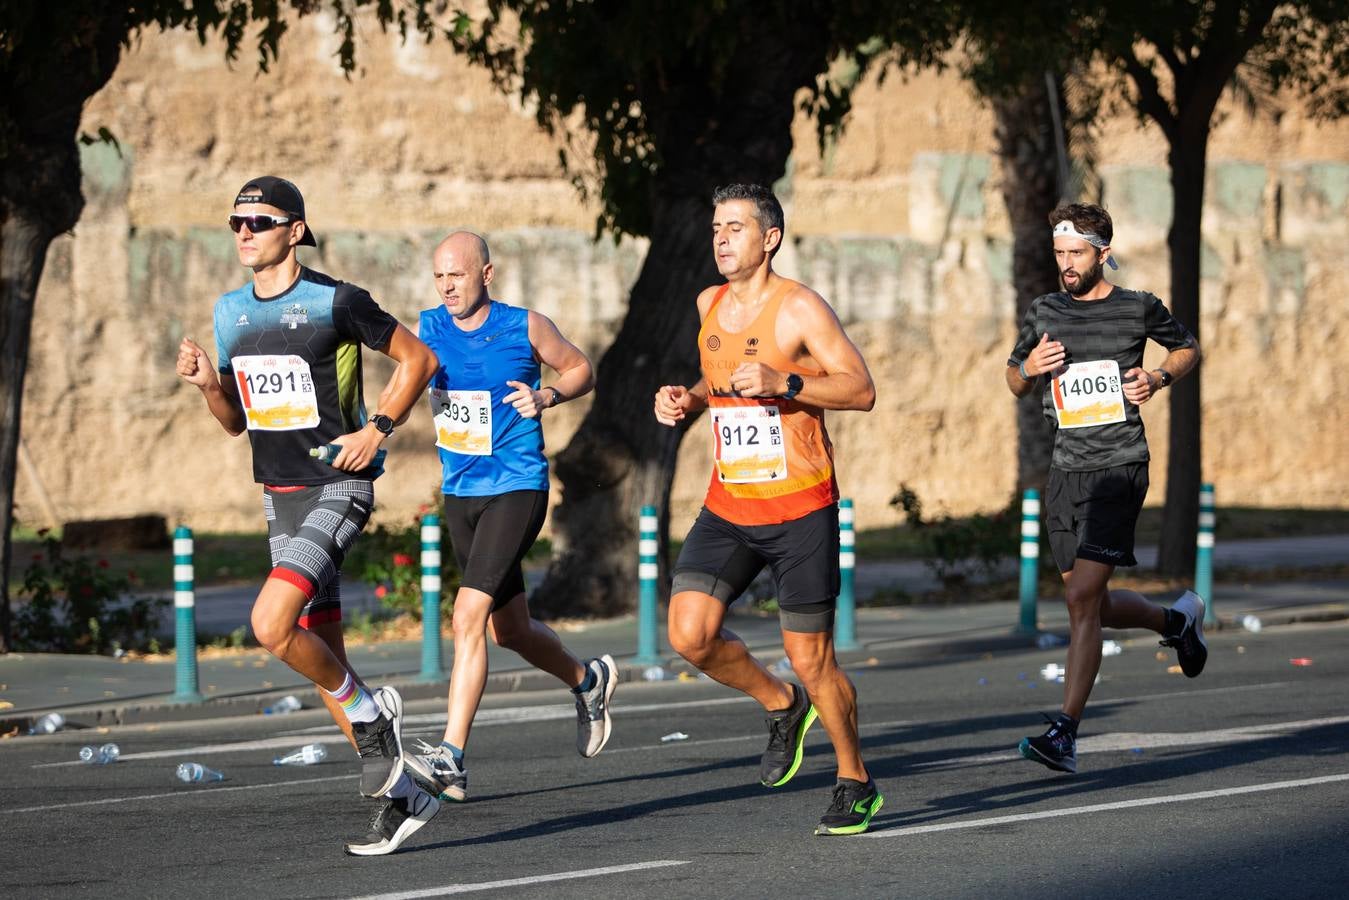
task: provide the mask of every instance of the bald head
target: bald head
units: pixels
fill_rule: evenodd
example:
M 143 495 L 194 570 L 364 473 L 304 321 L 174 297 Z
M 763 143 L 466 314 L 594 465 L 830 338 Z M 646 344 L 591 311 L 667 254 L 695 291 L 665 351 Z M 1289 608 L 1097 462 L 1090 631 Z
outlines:
M 494 275 L 487 243 L 480 235 L 466 231 L 456 231 L 443 239 L 433 252 L 433 272 L 438 295 L 452 315 L 461 320 L 468 319 L 485 310 L 490 299 L 488 288 Z

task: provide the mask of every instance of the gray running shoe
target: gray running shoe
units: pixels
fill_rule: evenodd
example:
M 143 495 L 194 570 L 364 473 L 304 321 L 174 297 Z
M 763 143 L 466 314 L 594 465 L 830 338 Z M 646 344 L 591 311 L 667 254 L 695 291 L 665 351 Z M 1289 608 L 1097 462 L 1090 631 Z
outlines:
M 617 684 L 615 664 L 611 655 L 606 654 L 588 662 L 587 667 L 595 676 L 595 685 L 591 690 L 576 696 L 577 720 L 577 750 L 585 758 L 595 757 L 603 748 L 609 739 L 611 731 L 610 701 Z
M 403 710 L 401 696 L 392 687 L 381 687 L 374 692 L 374 698 L 381 711 L 380 717 L 370 723 L 352 723 L 353 734 L 362 763 L 360 790 L 363 796 L 376 797 L 387 794 L 402 773 L 403 755 L 401 744 L 401 725 Z
M 370 823 L 369 831 L 363 838 L 347 842 L 343 848 L 348 855 L 359 856 L 387 855 L 396 851 L 410 836 L 433 818 L 439 810 L 439 802 L 429 794 L 418 787 L 410 798 L 386 798 Z
M 467 793 L 467 777 L 466 766 L 457 765 L 451 752 L 443 745 L 433 746 L 419 739 L 416 749 L 420 752 L 413 754 L 405 754 L 404 763 L 416 779 L 442 800 L 465 802 Z

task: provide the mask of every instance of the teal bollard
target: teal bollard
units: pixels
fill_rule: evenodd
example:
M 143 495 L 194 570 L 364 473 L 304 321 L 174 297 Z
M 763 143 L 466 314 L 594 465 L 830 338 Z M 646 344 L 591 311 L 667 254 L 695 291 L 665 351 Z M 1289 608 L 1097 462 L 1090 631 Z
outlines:
M 173 698 L 176 702 L 199 703 L 204 699 L 199 691 L 195 623 L 194 568 L 193 564 L 194 544 L 192 532 L 188 527 L 179 525 L 175 530 L 173 539 L 174 571 L 175 641 L 175 690 Z
M 1038 593 L 1039 544 L 1041 504 L 1039 490 L 1027 489 L 1023 492 L 1020 552 L 1019 620 L 1017 632 L 1034 635 L 1038 629 L 1037 615 Z
M 423 516 L 420 529 L 421 547 L 420 561 L 422 570 L 421 579 L 423 632 L 422 651 L 422 664 L 419 680 L 426 682 L 436 682 L 444 680 L 442 665 L 442 647 L 440 613 L 441 591 L 441 531 L 439 515 L 432 513 Z
M 854 509 L 852 499 L 844 498 L 839 501 L 839 564 L 840 586 L 837 603 L 834 642 L 836 650 L 848 651 L 861 649 L 856 637 L 856 609 L 854 583 L 855 557 Z
M 1204 624 L 1208 626 L 1216 626 L 1217 620 L 1212 589 L 1212 558 L 1216 520 L 1214 487 L 1212 483 L 1203 483 L 1200 490 L 1199 515 L 1197 538 L 1196 567 L 1194 590 L 1205 602 Z
M 658 665 L 662 663 L 659 653 L 658 594 L 657 585 L 659 567 L 657 559 L 658 547 L 658 523 L 656 507 L 645 504 L 641 509 L 639 520 L 639 553 L 638 648 L 634 663 L 641 665 Z

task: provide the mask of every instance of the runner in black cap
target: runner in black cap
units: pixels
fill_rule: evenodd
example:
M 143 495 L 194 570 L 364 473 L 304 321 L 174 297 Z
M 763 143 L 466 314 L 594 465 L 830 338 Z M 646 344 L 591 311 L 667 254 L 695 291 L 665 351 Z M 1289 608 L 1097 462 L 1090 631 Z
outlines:
M 366 837 L 345 845 L 351 855 L 389 854 L 436 813 L 439 804 L 403 774 L 400 734 L 403 701 L 391 687 L 369 692 L 346 659 L 341 629 L 339 571 L 344 556 L 368 520 L 373 506 L 372 480 L 380 474 L 381 443 L 408 414 L 438 366 L 434 354 L 360 288 L 306 268 L 297 261 L 296 246 L 315 244 L 299 189 L 284 179 L 267 176 L 248 181 L 237 195 L 229 221 L 240 262 L 253 270 L 252 282 L 219 297 L 214 315 L 219 371 L 215 371 L 205 350 L 190 338 L 182 340 L 177 359 L 177 373 L 202 391 L 211 412 L 231 436 L 249 432 L 255 480 L 262 484 L 273 568 L 254 604 L 250 621 L 259 644 L 318 686 L 320 696 L 363 759 L 359 790 L 368 797 L 387 796 Z M 389 355 L 397 364 L 374 415 L 367 417 L 362 401 L 361 344 Z M 334 443 L 341 449 L 329 463 L 313 457 L 309 451 Z

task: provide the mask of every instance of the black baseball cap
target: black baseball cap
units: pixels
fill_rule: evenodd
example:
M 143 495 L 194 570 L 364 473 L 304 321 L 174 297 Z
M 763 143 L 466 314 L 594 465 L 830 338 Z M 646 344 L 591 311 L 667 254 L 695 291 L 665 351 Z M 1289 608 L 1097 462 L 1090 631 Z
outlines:
M 307 221 L 303 197 L 297 187 L 289 181 L 278 177 L 269 175 L 249 180 L 240 190 L 234 202 L 235 206 L 246 203 L 260 203 L 273 206 L 305 222 L 306 226 L 300 245 L 316 246 L 315 236 Z

